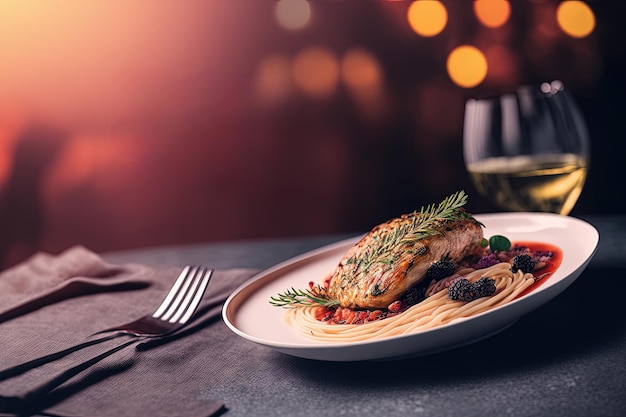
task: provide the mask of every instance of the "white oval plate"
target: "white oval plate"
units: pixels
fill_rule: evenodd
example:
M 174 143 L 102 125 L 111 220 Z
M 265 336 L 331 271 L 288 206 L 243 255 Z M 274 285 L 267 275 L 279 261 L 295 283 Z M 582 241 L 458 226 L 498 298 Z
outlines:
M 291 288 L 307 288 L 310 281 L 320 282 L 323 277 L 332 272 L 347 250 L 357 242 L 360 237 L 351 238 L 304 254 L 281 263 L 256 275 L 232 293 L 225 303 L 222 313 L 224 321 L 233 332 L 246 339 L 289 355 L 311 359 L 333 361 L 384 360 L 412 356 L 424 355 L 464 345 L 490 336 L 508 327 L 523 315 L 539 307 L 559 294 L 575 281 L 589 263 L 597 248 L 600 236 L 594 227 L 580 219 L 548 213 L 499 213 L 474 216 L 485 225 L 484 233 L 487 238 L 497 234 L 506 236 L 512 241 L 535 241 L 549 243 L 560 247 L 563 252 L 563 260 L 558 270 L 539 287 L 530 293 L 511 302 L 470 318 L 428 330 L 376 340 L 347 343 L 320 342 L 299 336 L 284 320 L 284 309 L 269 304 L 270 297 Z

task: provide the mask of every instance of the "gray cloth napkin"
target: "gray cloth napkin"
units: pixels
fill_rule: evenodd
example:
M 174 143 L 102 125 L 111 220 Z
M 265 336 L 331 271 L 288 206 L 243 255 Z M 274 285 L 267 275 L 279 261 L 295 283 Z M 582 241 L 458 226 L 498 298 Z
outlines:
M 82 247 L 74 247 L 58 255 L 39 254 L 0 274 L 0 368 L 4 369 L 84 341 L 93 333 L 106 327 L 123 323 L 152 312 L 161 301 L 182 267 L 156 268 L 136 264 L 112 265 L 105 262 L 97 255 Z M 209 417 L 225 409 L 220 399 L 207 396 L 206 387 L 214 383 L 213 375 L 207 370 L 216 368 L 212 358 L 212 337 L 219 337 L 220 332 L 212 334 L 212 327 L 221 325 L 221 306 L 231 292 L 257 271 L 249 269 L 216 270 L 199 309 L 188 327 L 180 334 L 158 341 L 152 341 L 123 349 L 61 386 L 41 404 L 47 413 L 60 416 L 84 416 L 101 417 L 131 415 Z M 20 396 L 67 368 L 129 340 L 123 337 L 76 352 L 62 359 L 0 383 L 0 394 L 4 396 Z
M 0 323 L 30 312 L 47 305 L 77 296 L 106 291 L 126 290 L 143 288 L 150 285 L 150 281 L 145 275 L 133 273 L 140 270 L 141 266 L 118 266 L 107 263 L 94 253 L 81 246 L 75 246 L 56 256 L 41 252 L 34 255 L 26 261 L 0 273 Z

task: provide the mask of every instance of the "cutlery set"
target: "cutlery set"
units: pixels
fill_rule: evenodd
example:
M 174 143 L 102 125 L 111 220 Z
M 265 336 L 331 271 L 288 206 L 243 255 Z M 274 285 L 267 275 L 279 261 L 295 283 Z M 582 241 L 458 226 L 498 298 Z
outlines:
M 10 397 L 0 396 L 0 413 L 16 413 L 22 415 L 26 414 L 39 404 L 40 400 L 67 381 L 97 363 L 130 345 L 142 340 L 160 338 L 174 333 L 182 328 L 188 323 L 200 304 L 214 270 L 201 266 L 186 266 L 179 275 L 163 300 L 154 312 L 131 322 L 97 331 L 93 336 L 105 333 L 110 333 L 105 336 L 89 340 L 57 352 L 46 355 L 0 371 L 0 381 L 15 377 L 35 368 L 60 359 L 78 350 L 116 338 L 126 336 L 131 339 L 88 360 L 63 371 L 55 377 L 32 390 L 20 397 Z

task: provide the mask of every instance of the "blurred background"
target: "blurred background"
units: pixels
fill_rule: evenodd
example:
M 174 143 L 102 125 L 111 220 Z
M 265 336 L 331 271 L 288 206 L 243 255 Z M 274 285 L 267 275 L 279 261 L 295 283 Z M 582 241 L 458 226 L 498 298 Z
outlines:
M 106 0 L 0 0 L 0 268 L 11 265 L 40 250 L 56 253 L 76 243 L 100 251 L 183 243 L 283 237 L 366 231 L 381 221 L 435 202 L 462 188 L 471 196 L 467 208 L 474 213 L 497 211 L 475 192 L 463 165 L 462 138 L 465 99 L 510 90 L 519 85 L 560 79 L 576 98 L 589 125 L 592 157 L 586 186 L 572 214 L 625 213 L 621 201 L 626 132 L 624 122 L 626 6 L 621 1 L 487 0 L 468 1 L 302 0 L 126 0 L 120 3 Z

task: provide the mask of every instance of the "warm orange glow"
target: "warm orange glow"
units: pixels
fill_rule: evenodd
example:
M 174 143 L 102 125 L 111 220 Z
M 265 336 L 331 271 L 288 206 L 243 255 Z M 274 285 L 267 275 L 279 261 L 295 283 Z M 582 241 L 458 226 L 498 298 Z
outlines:
M 170 115 L 180 108 L 175 95 L 187 100 L 199 91 L 198 79 L 206 80 L 209 75 L 204 70 L 208 62 L 215 63 L 229 33 L 243 30 L 224 19 L 226 6 L 219 2 L 183 2 L 179 4 L 141 0 L 122 2 L 63 0 L 44 2 L 33 0 L 0 1 L 0 104 L 15 103 L 49 123 L 65 127 L 80 128 L 135 122 L 149 114 Z M 168 99 L 154 99 L 160 94 L 167 95 Z M 241 26 L 246 26 L 242 16 Z
M 59 189 L 65 190 L 74 188 L 86 183 L 96 170 L 99 160 L 105 159 L 103 154 L 96 151 L 96 146 L 100 144 L 100 141 L 85 137 L 75 137 L 68 141 L 55 167 L 47 177 L 48 183 Z
M 275 9 L 275 16 L 279 24 L 285 28 L 294 30 L 303 28 L 310 22 L 311 12 L 309 4 L 307 0 L 280 0 L 276 2 Z
M 263 102 L 273 102 L 278 101 L 287 97 L 291 89 L 291 65 L 290 61 L 287 57 L 280 55 L 272 55 L 264 59 L 257 70 L 255 84 L 257 94 Z
M 431 37 L 441 33 L 447 24 L 448 17 L 446 8 L 440 1 L 434 0 L 415 0 L 409 7 L 407 13 L 407 18 L 410 25 L 414 32 L 422 36 Z
M 511 9 L 509 1 L 505 0 L 475 0 L 473 5 L 475 14 L 478 20 L 485 26 L 491 28 L 499 27 L 505 24 L 510 17 Z
M 119 135 L 115 136 L 101 135 L 91 135 L 86 134 L 69 137 L 61 153 L 46 178 L 48 191 L 54 191 L 55 196 L 64 191 L 74 189 L 94 181 L 104 171 L 131 166 L 139 161 L 144 150 L 140 147 L 138 138 L 130 135 Z M 103 176 L 99 180 L 108 181 L 114 181 L 112 176 Z
M 385 109 L 387 102 L 385 95 L 385 86 L 383 70 L 377 58 L 369 51 L 363 48 L 355 48 L 350 50 L 345 54 L 341 63 L 341 72 L 343 81 L 350 93 L 359 111 L 370 121 L 377 121 L 384 117 Z
M 556 16 L 559 27 L 568 35 L 577 38 L 582 38 L 587 36 L 595 29 L 595 15 L 588 5 L 582 1 L 574 0 L 568 0 L 562 2 L 558 7 Z
M 304 92 L 314 97 L 321 98 L 327 98 L 335 92 L 339 79 L 339 64 L 336 58 L 328 49 L 320 47 L 310 47 L 300 52 L 295 58 L 293 66 L 293 75 L 295 84 Z
M 450 77 L 454 83 L 462 87 L 467 88 L 475 87 L 485 79 L 488 67 L 486 58 L 482 52 L 474 46 L 467 45 L 463 45 L 454 49 L 449 55 L 447 61 L 447 70 Z
M 382 71 L 376 58 L 369 51 L 359 48 L 347 52 L 343 59 L 341 68 L 342 72 L 342 77 L 347 86 L 352 90 L 357 91 L 375 91 L 381 89 L 382 75 Z

